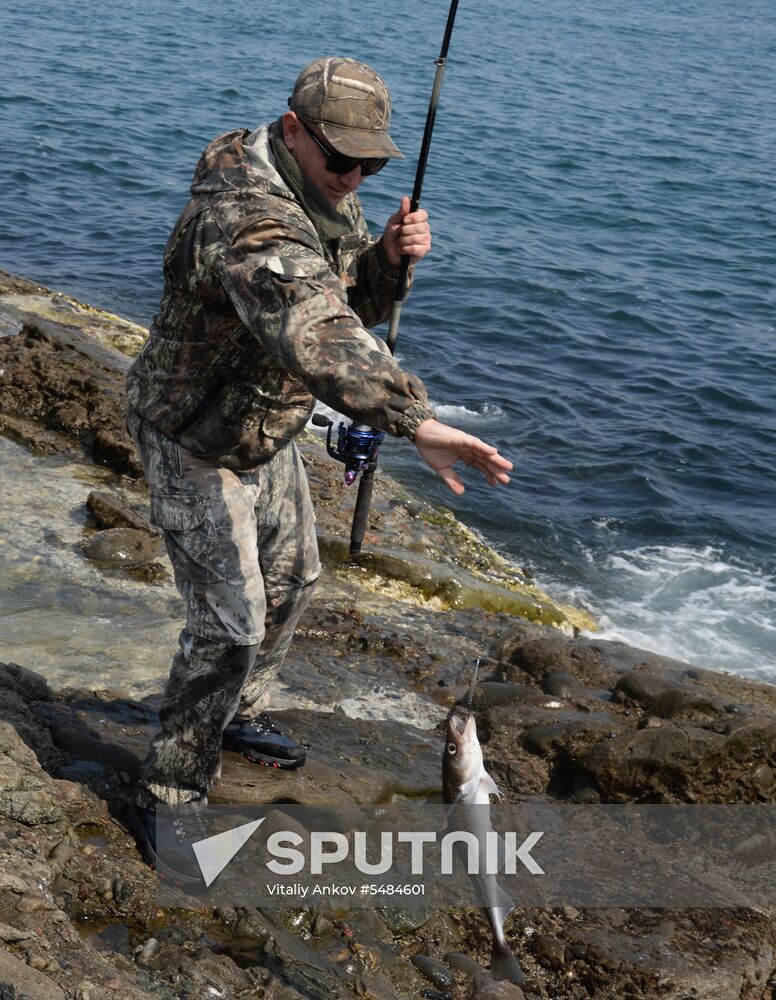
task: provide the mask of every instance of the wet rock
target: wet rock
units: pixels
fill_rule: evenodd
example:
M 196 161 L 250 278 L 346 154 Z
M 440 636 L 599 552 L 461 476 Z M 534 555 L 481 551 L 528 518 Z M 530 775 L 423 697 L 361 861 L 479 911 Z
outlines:
M 32 894 L 26 894 L 16 903 L 16 909 L 21 913 L 34 913 L 43 910 L 49 910 L 53 908 L 52 904 L 40 896 Z
M 18 336 L 0 338 L 0 366 L 13 373 L 13 378 L 0 380 L 0 411 L 8 418 L 20 417 L 33 420 L 44 428 L 62 434 L 100 462 L 137 476 L 141 470 L 123 423 L 125 409 L 123 381 L 129 360 L 110 348 L 102 346 L 71 323 L 62 323 L 20 312 L 24 323 Z
M 157 939 L 152 937 L 147 940 L 144 945 L 140 946 L 136 950 L 137 960 L 144 963 L 152 961 L 159 953 L 161 949 L 160 943 Z
M 772 768 L 765 764 L 761 764 L 755 768 L 752 777 L 754 784 L 760 791 L 765 792 L 772 789 L 776 780 L 776 773 Z
M 436 987 L 444 992 L 452 989 L 455 981 L 452 973 L 446 965 L 425 955 L 414 955 L 410 959 L 415 968 L 429 981 Z
M 664 726 L 658 729 L 638 730 L 597 745 L 580 764 L 608 802 L 643 801 L 688 801 L 688 795 L 694 789 L 706 786 L 711 795 L 715 795 L 713 775 L 726 756 L 727 741 L 724 736 L 693 727 Z
M 12 943 L 37 937 L 36 932 L 32 930 L 16 928 L 4 923 L 0 923 L 0 941 L 7 943 Z
M 469 995 L 470 1000 L 525 1000 L 525 994 L 521 987 L 507 981 L 495 982 L 488 971 L 481 971 L 474 976 L 471 983 Z
M 461 609 L 476 607 L 562 628 L 573 629 L 568 615 L 575 618 L 574 609 L 559 607 L 545 594 L 532 584 L 503 582 L 500 586 L 495 577 L 483 579 L 461 566 L 450 565 L 411 551 L 390 549 L 373 545 L 358 557 L 358 565 L 383 578 L 400 581 L 429 601 L 434 601 L 438 607 Z M 321 558 L 326 564 L 334 566 L 348 564 L 352 561 L 347 540 L 319 528 L 317 533 Z M 588 620 L 587 628 L 593 623 Z
M 546 725 L 534 726 L 525 733 L 523 740 L 525 747 L 531 752 L 546 756 L 555 754 L 561 749 L 578 754 L 593 746 L 602 739 L 609 739 L 621 732 L 623 727 L 614 720 L 602 720 L 583 717 L 570 718 Z
M 13 663 L 0 664 L 0 718 L 11 725 L 11 729 L 5 731 L 14 746 L 24 747 L 22 764 L 29 760 L 32 768 L 39 764 L 49 767 L 55 766 L 59 759 L 48 729 L 37 721 L 36 715 L 40 702 L 49 700 L 52 695 L 44 678 L 31 670 Z M 0 754 L 9 752 L 8 747 L 0 746 Z M 0 745 L 4 739 L 0 734 Z
M 569 638 L 560 634 L 554 629 L 539 629 L 523 623 L 516 623 L 504 633 L 490 651 L 490 655 L 498 661 L 498 679 L 505 682 L 521 682 L 528 676 L 539 683 L 560 669 L 574 677 L 583 685 L 589 687 L 607 687 L 617 681 L 618 672 L 612 668 L 601 653 L 598 645 L 586 640 Z
M 62 988 L 51 978 L 45 973 L 33 968 L 3 949 L 0 949 L 0 984 L 11 984 L 16 990 L 15 1000 L 21 1000 L 21 996 L 25 995 L 32 1000 L 65 1000 L 65 994 Z
M 19 821 L 29 826 L 34 826 L 56 822 L 62 818 L 62 811 L 44 781 L 33 771 L 29 771 L 13 763 L 9 760 L 0 758 L 0 816 Z
M 89 493 L 87 500 L 87 508 L 99 527 L 103 529 L 124 528 L 141 531 L 156 536 L 160 534 L 159 530 L 150 524 L 146 518 L 137 513 L 124 501 L 120 497 L 101 491 L 96 490 Z
M 320 913 L 315 915 L 312 923 L 311 930 L 314 936 L 321 937 L 333 934 L 334 930 L 334 924 Z
M 521 684 L 483 681 L 477 685 L 472 702 L 473 710 L 480 712 L 490 708 L 513 704 L 529 704 L 536 705 L 541 704 L 546 700 L 535 687 Z
M 720 699 L 715 699 L 706 692 L 667 677 L 654 674 L 648 668 L 640 667 L 625 674 L 616 684 L 614 690 L 615 697 L 619 695 L 636 702 L 652 714 L 662 718 L 671 719 L 682 715 L 703 716 L 713 717 L 724 712 L 724 706 Z
M 419 929 L 430 921 L 432 914 L 430 910 L 418 907 L 404 909 L 397 907 L 392 907 L 379 910 L 382 918 L 390 930 L 399 935 L 408 934 Z
M 583 691 L 582 686 L 574 675 L 566 670 L 555 670 L 546 676 L 542 683 L 543 690 L 548 694 L 563 698 L 572 698 L 578 695 Z
M 131 887 L 126 884 L 122 878 L 118 877 L 113 879 L 111 886 L 111 894 L 117 903 L 124 903 L 131 897 L 132 893 Z
M 480 972 L 486 972 L 474 959 L 462 952 L 452 952 L 445 955 L 445 962 L 452 968 L 462 973 L 467 976 L 473 976 Z
M 43 970 L 48 968 L 50 964 L 49 960 L 38 954 L 32 951 L 28 951 L 26 955 L 27 963 L 32 969 Z
M 565 965 L 565 944 L 556 937 L 543 934 L 537 934 L 532 939 L 532 953 L 540 964 L 549 969 L 562 969 Z
M 82 547 L 87 558 L 99 563 L 116 566 L 133 567 L 141 566 L 161 560 L 165 553 L 164 545 L 160 538 L 145 531 L 132 528 L 112 528 L 100 531 L 91 536 L 83 542 Z
M 48 859 L 52 867 L 60 870 L 64 869 L 75 854 L 75 848 L 65 841 L 61 841 L 52 849 L 48 856 Z
M 51 691 L 45 678 L 32 670 L 14 663 L 2 663 L 0 667 L 0 688 L 12 690 L 25 700 L 51 700 Z

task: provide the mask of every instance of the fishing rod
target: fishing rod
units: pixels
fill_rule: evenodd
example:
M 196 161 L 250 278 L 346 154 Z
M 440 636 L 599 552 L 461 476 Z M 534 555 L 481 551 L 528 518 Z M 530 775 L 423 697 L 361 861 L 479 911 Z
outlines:
M 349 548 L 351 559 L 359 555 L 366 531 L 380 444 L 386 435 L 365 425 L 353 423 L 348 427 L 340 422 L 337 445 L 332 444 L 333 423 L 321 414 L 312 419 L 317 426 L 328 426 L 327 449 L 330 455 L 345 464 L 345 481 L 349 486 L 361 475 L 352 524 Z M 458 0 L 452 0 L 439 56 L 435 61 L 437 67 L 421 146 L 410 208 L 410 214 L 418 210 L 448 52 L 458 6 Z M 391 317 L 386 342 L 391 354 L 395 353 L 403 303 L 406 297 L 411 255 L 402 255 L 395 291 Z

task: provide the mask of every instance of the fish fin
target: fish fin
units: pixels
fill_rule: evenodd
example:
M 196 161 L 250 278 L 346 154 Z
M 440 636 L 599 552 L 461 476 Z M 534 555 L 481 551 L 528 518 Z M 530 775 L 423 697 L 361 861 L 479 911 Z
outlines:
M 499 942 L 494 936 L 491 957 L 491 977 L 495 982 L 507 980 L 519 986 L 525 985 L 525 976 L 516 958 L 507 944 Z
M 497 796 L 500 801 L 504 798 L 503 794 L 499 789 L 494 780 L 487 771 L 483 770 L 481 773 L 479 780 L 481 784 L 487 791 L 491 795 Z

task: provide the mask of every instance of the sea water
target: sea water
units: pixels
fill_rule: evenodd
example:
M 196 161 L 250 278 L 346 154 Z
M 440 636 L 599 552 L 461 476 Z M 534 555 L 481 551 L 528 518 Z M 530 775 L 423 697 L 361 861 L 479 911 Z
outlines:
M 434 501 L 445 503 L 559 597 L 586 604 L 600 618 L 605 634 L 680 658 L 776 680 L 776 518 L 774 514 L 776 237 L 776 19 L 767 0 L 583 4 L 493 0 L 485 7 L 461 0 L 422 200 L 432 216 L 434 244 L 405 307 L 398 347 L 400 362 L 423 377 L 441 417 L 497 445 L 517 465 L 510 487 L 493 491 L 464 471 L 468 492 L 457 500 L 419 464 L 407 442 L 389 442 L 382 461 Z M 367 218 L 377 232 L 411 185 L 447 9 L 446 2 L 214 3 L 193 0 L 172 4 L 6 0 L 0 11 L 0 124 L 6 153 L 0 164 L 0 265 L 147 324 L 159 302 L 161 252 L 203 146 L 220 132 L 278 117 L 299 67 L 321 54 L 344 53 L 370 62 L 384 74 L 395 100 L 393 133 L 406 155 L 361 188 Z

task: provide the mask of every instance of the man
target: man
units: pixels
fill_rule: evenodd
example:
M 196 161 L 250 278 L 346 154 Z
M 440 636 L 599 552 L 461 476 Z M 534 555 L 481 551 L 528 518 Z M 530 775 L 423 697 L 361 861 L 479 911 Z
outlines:
M 383 342 L 366 330 L 388 318 L 402 253 L 420 260 L 432 245 L 426 211 L 410 212 L 406 197 L 377 242 L 369 236 L 355 192 L 364 178 L 401 154 L 389 135 L 390 99 L 383 80 L 368 66 L 350 59 L 324 58 L 305 67 L 296 83 L 286 114 L 269 126 L 226 133 L 207 146 L 195 170 L 191 199 L 177 221 L 164 254 L 165 290 L 149 339 L 127 375 L 128 426 L 137 443 L 150 489 L 152 522 L 161 527 L 187 613 L 160 710 L 160 726 L 142 770 L 133 816 L 149 861 L 155 861 L 155 810 L 158 803 L 179 807 L 181 856 L 172 874 L 195 877 L 196 868 L 185 847 L 202 835 L 196 812 L 220 773 L 222 747 L 237 751 L 256 762 L 289 769 L 304 764 L 305 749 L 273 724 L 266 712 L 268 694 L 319 572 L 313 513 L 303 467 L 294 440 L 308 421 L 316 397 L 356 421 L 412 440 L 419 453 L 456 494 L 464 489 L 452 465 L 460 459 L 480 469 L 491 485 L 507 482 L 510 465 L 493 447 L 435 420 L 423 382 L 400 369 Z

